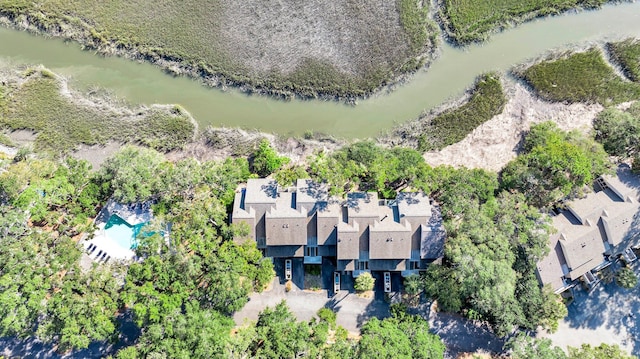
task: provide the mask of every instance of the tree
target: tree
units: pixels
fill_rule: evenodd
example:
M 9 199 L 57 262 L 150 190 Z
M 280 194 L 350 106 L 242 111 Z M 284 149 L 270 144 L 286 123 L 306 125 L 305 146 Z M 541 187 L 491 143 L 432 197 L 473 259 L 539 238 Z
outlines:
M 640 117 L 637 112 L 640 107 L 636 104 L 634 109 L 627 111 L 622 111 L 615 108 L 608 108 L 599 113 L 594 122 L 594 127 L 596 139 L 601 142 L 604 148 L 609 154 L 625 158 L 632 157 L 640 152 Z
M 616 274 L 615 278 L 616 284 L 626 289 L 630 289 L 635 287 L 638 283 L 638 279 L 633 270 L 629 268 L 625 267 L 619 270 Z
M 562 132 L 553 122 L 546 122 L 532 127 L 530 132 L 525 138 L 524 148 L 525 152 L 507 165 L 502 172 L 501 176 L 503 188 L 507 190 L 517 190 L 525 195 L 529 203 L 539 208 L 548 206 L 568 196 L 577 194 L 583 186 L 590 183 L 600 175 L 610 170 L 611 165 L 608 161 L 608 157 L 601 145 L 577 132 Z
M 437 335 L 429 333 L 429 326 L 427 321 L 420 316 L 410 315 L 401 310 L 393 310 L 392 317 L 381 320 L 373 318 L 363 325 L 361 332 L 361 338 L 358 347 L 357 358 L 411 358 L 432 359 L 444 357 L 445 346 Z
M 124 203 L 131 203 L 149 200 L 163 191 L 162 173 L 163 167 L 166 167 L 165 159 L 160 153 L 149 149 L 131 146 L 125 146 L 112 157 L 106 160 L 102 167 L 100 172 L 102 179 L 109 187 L 115 200 Z
M 612 359 L 637 359 L 637 357 L 626 353 L 617 345 L 611 345 L 603 343 L 596 347 L 593 347 L 588 344 L 584 344 L 579 348 L 568 347 L 569 355 L 569 359 L 599 359 L 603 358 Z
M 250 348 L 249 352 L 252 357 L 283 358 L 294 358 L 306 354 L 310 349 L 310 340 L 312 332 L 307 322 L 297 322 L 296 318 L 288 309 L 284 301 L 281 301 L 274 309 L 266 308 L 259 316 L 255 327 L 256 335 Z
M 519 333 L 518 335 L 510 339 L 505 345 L 505 349 L 510 351 L 510 355 L 511 359 L 568 359 L 566 354 L 558 346 L 552 346 L 552 343 L 550 339 L 537 339 L 523 333 Z
M 422 284 L 420 276 L 416 274 L 413 274 L 409 276 L 404 278 L 403 283 L 405 290 L 406 293 L 411 296 L 415 296 L 419 295 L 422 290 Z
M 288 157 L 280 157 L 276 151 L 271 146 L 267 139 L 262 139 L 259 144 L 256 150 L 251 156 L 252 172 L 262 177 L 265 177 L 271 174 L 290 161 Z
M 186 303 L 184 313 L 179 310 L 174 311 L 162 322 L 151 325 L 144 331 L 134 347 L 124 349 L 117 353 L 117 358 L 135 357 L 196 358 L 228 358 L 227 350 L 231 340 L 229 333 L 234 325 L 233 320 L 214 311 L 200 309 L 198 303 Z
M 356 291 L 361 292 L 369 291 L 373 290 L 375 284 L 375 280 L 369 272 L 365 272 L 361 274 L 355 279 L 354 288 Z

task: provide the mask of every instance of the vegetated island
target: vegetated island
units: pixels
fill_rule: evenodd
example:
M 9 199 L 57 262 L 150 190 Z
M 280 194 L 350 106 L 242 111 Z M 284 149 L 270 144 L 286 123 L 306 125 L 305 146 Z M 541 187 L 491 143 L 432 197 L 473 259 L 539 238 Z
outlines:
M 478 0 L 474 1 L 456 0 L 437 0 L 437 18 L 448 39 L 458 45 L 486 40 L 491 33 L 522 22 L 549 15 L 559 14 L 565 11 L 578 8 L 595 9 L 606 3 L 608 0 L 491 0 Z
M 468 2 L 449 0 L 431 5 L 429 1 L 403 0 L 376 2 L 371 0 L 340 3 L 318 0 L 303 5 L 293 0 L 282 1 L 275 4 L 258 0 L 240 2 L 228 0 L 186 1 L 164 0 L 159 1 L 135 0 L 122 3 L 82 0 L 0 0 L 0 15 L 5 25 L 38 33 L 75 40 L 84 47 L 108 55 L 114 54 L 132 59 L 149 61 L 162 67 L 169 73 L 203 79 L 208 85 L 222 87 L 235 86 L 248 93 L 261 93 L 283 98 L 291 97 L 337 99 L 353 102 L 358 98 L 365 97 L 385 86 L 402 81 L 405 75 L 421 67 L 435 55 L 440 30 L 433 19 L 437 18 L 449 38 L 459 45 L 482 39 L 489 33 L 512 21 L 521 21 L 578 7 L 597 7 L 603 0 L 544 1 L 530 0 L 511 1 L 491 0 Z
M 302 97 L 352 98 L 364 96 L 393 81 L 400 75 L 415 70 L 431 57 L 435 49 L 436 25 L 428 19 L 429 3 L 403 0 L 381 2 L 367 1 L 334 2 L 319 0 L 304 4 L 291 0 L 276 3 L 253 0 L 240 2 L 227 0 L 189 1 L 164 0 L 160 1 L 138 0 L 114 3 L 108 2 L 58 0 L 54 1 L 0 1 L 0 12 L 13 26 L 78 41 L 85 47 L 106 54 L 114 54 L 155 63 L 176 74 L 184 74 L 203 79 L 212 86 L 236 86 L 247 92 L 264 93 L 286 98 L 295 95 Z

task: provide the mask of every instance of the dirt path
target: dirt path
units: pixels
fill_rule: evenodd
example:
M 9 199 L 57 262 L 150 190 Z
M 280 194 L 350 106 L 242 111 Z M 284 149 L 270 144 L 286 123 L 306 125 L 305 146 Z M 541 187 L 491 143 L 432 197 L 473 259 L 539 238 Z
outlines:
M 509 100 L 502 114 L 496 116 L 477 128 L 463 140 L 436 152 L 428 152 L 424 154 L 425 161 L 432 166 L 443 165 L 450 165 L 458 167 L 482 168 L 495 171 L 499 170 L 516 156 L 523 132 L 528 130 L 531 125 L 550 120 L 556 122 L 561 129 L 566 130 L 578 129 L 586 131 L 591 130 L 593 118 L 604 108 L 600 105 L 549 103 L 536 97 L 520 83 L 513 83 L 506 90 Z

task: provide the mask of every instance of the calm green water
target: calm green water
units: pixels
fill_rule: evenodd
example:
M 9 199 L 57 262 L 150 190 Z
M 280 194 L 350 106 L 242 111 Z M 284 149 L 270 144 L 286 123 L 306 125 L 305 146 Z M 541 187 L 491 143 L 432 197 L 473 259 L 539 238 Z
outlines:
M 185 107 L 203 127 L 207 125 L 253 128 L 284 134 L 301 134 L 307 130 L 313 130 L 348 138 L 374 136 L 398 123 L 417 117 L 420 113 L 461 94 L 480 73 L 491 70 L 502 70 L 553 49 L 573 44 L 581 44 L 604 39 L 619 39 L 629 36 L 640 37 L 640 2 L 606 6 L 600 10 L 575 13 L 534 21 L 495 35 L 484 45 L 474 45 L 462 50 L 444 45 L 440 56 L 428 70 L 419 72 L 405 85 L 388 94 L 381 94 L 359 103 L 356 107 L 333 102 L 295 100 L 286 102 L 258 96 L 247 96 L 234 90 L 224 91 L 204 87 L 194 80 L 171 77 L 152 65 L 135 63 L 121 58 L 104 58 L 79 49 L 77 45 L 30 35 L 22 32 L 0 28 L 0 58 L 15 63 L 41 64 L 72 79 L 72 84 L 79 88 L 94 86 L 103 87 L 133 103 L 178 103 Z

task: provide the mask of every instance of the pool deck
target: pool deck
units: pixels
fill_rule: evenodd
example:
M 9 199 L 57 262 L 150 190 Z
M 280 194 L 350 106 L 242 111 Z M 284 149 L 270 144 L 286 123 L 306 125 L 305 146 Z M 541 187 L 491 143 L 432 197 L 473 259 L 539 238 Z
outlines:
M 105 225 L 113 215 L 118 216 L 130 226 L 134 226 L 151 221 L 153 217 L 151 206 L 149 202 L 125 205 L 109 200 L 98 215 L 95 221 L 98 229 L 92 238 L 83 242 L 84 247 L 86 252 L 91 259 L 95 261 L 103 261 L 108 257 L 112 260 L 128 261 L 134 260 L 136 256 L 133 250 L 125 248 L 118 244 L 116 238 L 109 238 L 105 230 Z M 102 257 L 105 252 L 106 256 Z
M 94 237 L 91 239 L 83 242 L 84 249 L 88 251 L 92 244 L 97 248 L 88 252 L 89 257 L 95 260 L 100 260 L 98 254 L 107 253 L 107 255 L 116 260 L 131 260 L 135 258 L 135 252 L 130 249 L 126 249 L 121 246 L 114 240 L 110 238 L 105 234 L 104 227 L 105 223 L 99 225 L 99 229 L 95 233 Z

